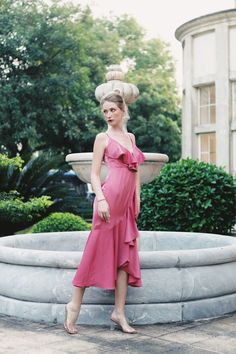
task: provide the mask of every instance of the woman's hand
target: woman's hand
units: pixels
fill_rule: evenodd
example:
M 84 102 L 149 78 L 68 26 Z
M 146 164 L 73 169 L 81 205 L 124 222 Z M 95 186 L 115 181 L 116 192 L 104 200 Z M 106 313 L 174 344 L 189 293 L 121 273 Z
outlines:
M 110 220 L 110 215 L 109 206 L 106 200 L 104 199 L 105 200 L 98 201 L 98 214 L 102 220 L 106 221 L 104 222 L 109 222 Z
M 140 212 L 140 197 L 138 196 L 136 196 L 136 200 L 135 211 L 135 215 L 136 221 Z

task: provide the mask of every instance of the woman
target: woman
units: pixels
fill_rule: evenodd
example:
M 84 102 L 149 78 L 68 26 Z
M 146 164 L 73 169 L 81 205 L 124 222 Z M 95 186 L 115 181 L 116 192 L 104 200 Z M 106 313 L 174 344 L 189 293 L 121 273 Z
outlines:
M 113 91 L 102 98 L 101 106 L 104 117 L 108 125 L 108 131 L 97 134 L 94 144 L 91 177 L 91 182 L 96 195 L 94 202 L 92 229 L 88 238 L 79 267 L 73 279 L 74 291 L 71 301 L 66 305 L 64 327 L 69 334 L 78 333 L 75 324 L 79 314 L 85 288 L 91 286 L 115 290 L 115 306 L 111 316 L 111 321 L 119 326 L 125 333 L 136 333 L 137 331 L 128 324 L 125 315 L 125 303 L 128 285 L 132 286 L 141 287 L 142 285 L 137 243 L 138 233 L 136 222 L 140 208 L 140 183 L 138 167 L 144 160 L 144 154 L 136 147 L 134 135 L 126 131 L 125 124 L 127 117 L 127 107 L 120 93 Z M 100 173 L 102 161 L 105 161 L 109 171 L 105 181 L 101 184 Z

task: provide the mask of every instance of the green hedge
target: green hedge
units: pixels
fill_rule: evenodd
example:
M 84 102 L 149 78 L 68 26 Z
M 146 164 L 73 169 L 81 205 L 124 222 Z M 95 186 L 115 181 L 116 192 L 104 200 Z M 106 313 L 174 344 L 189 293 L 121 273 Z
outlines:
M 14 199 L 14 191 L 7 196 L 2 195 L 3 200 L 0 200 L 0 226 L 1 224 L 0 232 L 0 236 L 9 235 L 13 233 L 17 230 L 25 228 L 33 224 L 46 215 L 48 209 L 53 203 L 48 196 L 43 196 L 39 198 L 31 198 L 28 202 L 24 202 L 19 198 Z
M 236 221 L 236 190 L 235 181 L 232 175 L 228 174 L 220 167 L 214 165 L 196 161 L 188 158 L 177 162 L 168 164 L 162 168 L 159 176 L 151 183 L 142 187 L 141 196 L 141 212 L 138 224 L 139 228 L 145 230 L 151 230 L 201 232 L 227 234 L 231 233 L 232 228 Z
M 17 199 L 22 200 L 22 196 L 21 198 L 20 193 L 15 190 L 11 190 L 13 191 L 5 192 L 0 192 L 0 201 L 14 200 Z
M 91 227 L 92 226 L 79 216 L 71 213 L 66 213 L 56 212 L 58 213 L 53 213 L 33 226 L 32 231 L 32 233 L 49 232 L 74 231 L 85 231 L 90 229 Z

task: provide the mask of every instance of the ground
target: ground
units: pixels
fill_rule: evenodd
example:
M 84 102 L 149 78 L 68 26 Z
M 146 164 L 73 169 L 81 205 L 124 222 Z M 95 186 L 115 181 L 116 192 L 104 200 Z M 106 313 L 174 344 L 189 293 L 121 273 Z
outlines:
M 118 330 L 110 331 L 109 327 L 89 326 L 78 326 L 79 330 L 79 334 L 71 336 L 64 331 L 62 325 L 39 323 L 29 321 L 3 315 L 0 315 L 0 354 L 97 354 L 102 353 L 121 354 L 148 354 L 161 353 L 166 354 L 170 353 L 177 354 L 208 354 L 213 353 L 236 354 L 236 313 L 216 319 L 204 320 L 180 324 L 147 325 L 135 327 L 140 333 L 133 335 L 125 334 Z

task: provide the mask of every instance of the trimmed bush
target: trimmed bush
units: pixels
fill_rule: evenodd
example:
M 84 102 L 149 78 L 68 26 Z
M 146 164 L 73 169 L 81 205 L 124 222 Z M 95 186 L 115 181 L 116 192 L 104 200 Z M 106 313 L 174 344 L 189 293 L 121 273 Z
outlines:
M 33 224 L 39 220 L 47 214 L 48 209 L 53 203 L 48 196 L 43 196 L 39 198 L 31 198 L 29 201 L 25 202 L 18 198 L 14 199 L 14 192 L 8 194 L 8 197 L 2 193 L 1 196 L 5 200 L 0 200 L 0 226 L 1 224 L 0 232 L 0 236 L 9 235 L 13 233 L 17 230 L 25 228 Z
M 53 213 L 33 226 L 32 231 L 32 233 L 49 232 L 74 231 L 85 231 L 90 229 L 91 227 L 92 226 L 79 216 L 71 213 L 64 213 L 56 212 L 58 213 Z
M 141 202 L 142 206 L 138 224 L 139 228 L 145 230 L 180 231 L 230 234 L 236 221 L 236 187 L 234 178 L 220 167 L 210 164 L 193 160 L 188 158 L 175 163 L 171 163 L 163 167 L 158 177 L 151 183 L 142 187 L 141 196 Z
M 5 192 L 0 192 L 0 201 L 14 200 L 17 199 L 22 200 L 22 198 L 19 193 L 15 190 L 11 190 L 13 191 Z

